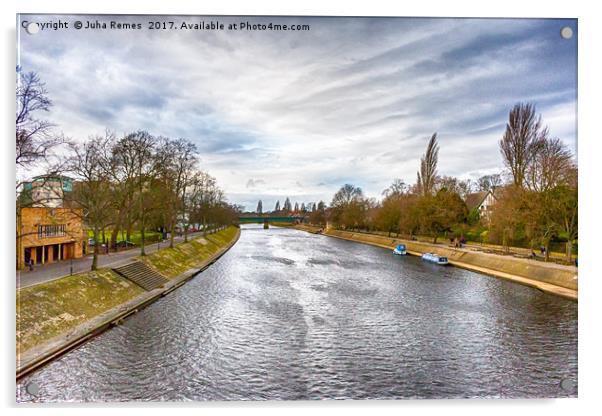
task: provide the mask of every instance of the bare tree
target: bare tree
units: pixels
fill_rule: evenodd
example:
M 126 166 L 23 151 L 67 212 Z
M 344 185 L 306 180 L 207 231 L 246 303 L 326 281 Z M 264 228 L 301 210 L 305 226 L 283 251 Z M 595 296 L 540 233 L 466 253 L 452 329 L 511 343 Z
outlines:
M 477 181 L 477 187 L 479 191 L 493 191 L 502 185 L 502 179 L 500 174 L 493 174 L 489 175 L 485 175 L 480 177 Z
M 401 195 L 408 191 L 408 187 L 402 179 L 396 178 L 393 182 L 389 187 L 382 191 L 382 195 L 386 198 Z
M 16 115 L 16 165 L 25 167 L 48 158 L 51 149 L 63 142 L 62 137 L 55 135 L 53 131 L 54 124 L 36 117 L 38 113 L 50 111 L 52 104 L 44 84 L 35 72 L 19 73 L 16 91 L 17 108 Z
M 195 173 L 191 181 L 191 188 L 189 196 L 190 213 L 192 221 L 202 223 L 204 236 L 209 228 L 214 228 L 214 223 L 215 205 L 220 202 L 223 202 L 223 192 L 217 187 L 215 178 L 205 172 L 200 171 Z
M 334 195 L 331 204 L 331 209 L 332 219 L 334 223 L 348 227 L 358 227 L 363 220 L 364 208 L 364 196 L 361 188 L 350 184 L 344 184 Z
M 187 194 L 194 172 L 195 165 L 198 161 L 198 152 L 196 146 L 191 142 L 185 139 L 178 139 L 160 138 L 157 153 L 157 157 L 161 160 L 157 165 L 157 169 L 167 193 L 163 197 L 166 203 L 163 208 L 169 218 L 170 230 L 170 247 L 174 247 L 175 228 L 179 220 L 183 225 L 185 243 L 188 239 L 188 235 L 189 221 L 187 209 Z
M 363 192 L 361 188 L 350 184 L 345 184 L 336 192 L 331 203 L 331 207 L 338 207 L 346 205 L 354 201 L 359 200 L 363 198 Z
M 509 170 L 513 180 L 513 184 L 518 187 L 524 187 L 528 169 L 548 134 L 548 129 L 542 126 L 541 117 L 536 116 L 535 105 L 528 103 L 517 103 L 510 112 L 509 118 L 503 138 L 500 141 L 500 150 L 506 166 Z
M 91 269 L 96 271 L 98 263 L 99 243 L 99 234 L 113 221 L 112 198 L 112 192 L 108 172 L 103 163 L 104 149 L 111 138 L 99 136 L 80 144 L 70 144 L 73 155 L 69 160 L 69 171 L 76 177 L 77 182 L 73 192 L 69 196 L 72 207 L 81 209 L 82 220 L 92 229 L 95 242 Z M 73 210 L 76 214 L 81 211 Z
M 541 142 L 539 147 L 527 169 L 526 186 L 531 190 L 538 192 L 545 192 L 556 186 L 569 183 L 574 165 L 571 152 L 558 138 L 549 139 L 545 137 Z
M 566 250 L 567 260 L 572 263 L 573 240 L 577 239 L 578 231 L 578 188 L 569 186 L 559 186 L 554 191 L 555 194 L 553 199 L 555 206 L 554 214 L 556 215 L 558 219 L 559 229 L 564 232 L 567 239 Z
M 473 192 L 474 188 L 474 184 L 470 179 L 462 180 L 455 177 L 449 176 L 442 176 L 436 178 L 435 187 L 435 191 L 443 190 L 444 189 L 450 192 L 458 194 L 462 199 L 466 199 L 467 195 Z
M 463 200 L 466 200 L 467 196 L 475 191 L 476 186 L 474 182 L 470 179 L 465 179 L 467 180 L 459 180 L 458 182 L 457 189 L 456 193 L 457 192 Z
M 115 147 L 115 151 L 119 153 L 124 163 L 133 169 L 134 181 L 134 187 L 136 191 L 138 220 L 141 237 L 140 243 L 141 249 L 141 255 L 145 256 L 145 241 L 146 221 L 148 214 L 153 207 L 145 203 L 148 198 L 148 194 L 152 180 L 157 172 L 157 167 L 161 164 L 156 157 L 156 138 L 144 131 L 139 131 L 129 134 L 118 141 Z
M 426 152 L 421 159 L 420 170 L 417 174 L 417 185 L 419 193 L 425 196 L 433 194 L 437 175 L 438 152 L 439 148 L 437 142 L 437 133 L 434 133 L 431 137 L 427 146 Z
M 110 136 L 110 140 L 104 150 L 103 163 L 111 181 L 113 209 L 115 213 L 115 217 L 110 239 L 110 245 L 114 247 L 117 241 L 117 237 L 120 231 L 125 230 L 126 234 L 125 239 L 129 242 L 132 228 L 135 218 L 135 211 L 134 206 L 136 194 L 136 167 L 133 159 L 129 157 L 129 153 L 122 153 L 114 135 L 112 132 L 107 131 L 104 136 Z
M 52 105 L 44 84 L 35 72 L 23 73 L 19 71 L 17 80 L 16 97 L 16 166 L 27 168 L 39 162 L 45 162 L 44 170 L 47 177 L 59 177 L 65 172 L 65 160 L 51 160 L 52 150 L 57 146 L 66 142 L 62 134 L 57 134 L 53 131 L 54 125 L 48 121 L 37 118 L 38 114 L 49 111 Z M 18 178 L 16 185 L 17 194 L 21 193 L 23 185 L 31 178 Z

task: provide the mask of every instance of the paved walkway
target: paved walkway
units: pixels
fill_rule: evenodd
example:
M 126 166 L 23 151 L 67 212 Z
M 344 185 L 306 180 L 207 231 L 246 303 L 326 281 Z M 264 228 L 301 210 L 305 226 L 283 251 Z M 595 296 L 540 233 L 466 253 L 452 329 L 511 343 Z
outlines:
M 537 289 L 573 300 L 578 300 L 578 290 L 566 288 L 538 280 L 491 269 L 450 259 L 450 264 L 470 270 L 476 271 L 485 274 L 509 280 L 525 285 L 537 288 Z M 376 234 L 358 233 L 348 232 L 350 236 L 332 234 L 325 232 L 322 234 L 332 237 L 391 249 L 390 239 L 402 241 L 402 239 L 391 238 Z M 550 269 L 556 269 L 573 273 L 575 282 L 579 281 L 577 267 L 552 263 L 542 263 L 532 259 L 524 258 L 514 258 L 513 256 L 512 261 L 524 262 L 527 268 L 535 262 Z M 477 251 L 470 247 L 460 248 L 450 247 L 444 244 L 433 245 L 432 243 L 413 241 L 407 241 L 407 243 L 416 243 L 428 246 L 433 246 L 437 248 L 446 248 L 451 250 L 477 253 L 482 256 L 488 256 L 501 257 L 497 254 Z M 380 242 L 354 238 L 354 235 L 362 235 L 383 237 L 388 241 L 387 245 Z M 302 225 L 295 228 L 310 232 L 315 232 L 320 228 Z M 408 250 L 409 254 L 420 256 L 423 252 L 413 252 Z
M 66 260 L 60 262 L 44 264 L 45 265 L 35 265 L 33 271 L 25 270 L 17 270 L 16 277 L 16 288 L 22 288 L 57 279 L 71 274 L 71 261 Z M 118 252 L 112 252 L 98 256 L 98 268 L 104 268 L 109 267 L 113 268 L 129 263 L 132 259 L 140 254 L 140 248 L 136 247 L 131 249 Z M 92 255 L 73 260 L 72 264 L 73 270 L 73 274 L 89 271 L 92 263 Z M 159 244 L 155 243 L 145 245 L 145 250 L 147 254 L 151 253 L 160 249 L 169 247 L 170 242 L 167 240 Z M 197 237 L 203 233 L 198 233 L 192 233 L 188 235 L 189 239 Z M 182 242 L 185 238 L 183 237 L 175 237 L 175 243 Z

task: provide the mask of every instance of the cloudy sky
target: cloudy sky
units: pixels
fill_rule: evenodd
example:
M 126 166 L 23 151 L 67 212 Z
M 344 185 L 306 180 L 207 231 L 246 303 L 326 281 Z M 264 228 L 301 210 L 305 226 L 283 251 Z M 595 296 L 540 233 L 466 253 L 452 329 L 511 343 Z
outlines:
M 576 81 L 577 37 L 567 40 L 560 36 L 561 27 L 570 26 L 577 33 L 575 20 L 491 19 L 235 17 L 145 17 L 22 15 L 20 19 L 42 23 L 69 22 L 69 29 L 45 29 L 34 35 L 19 30 L 18 60 L 24 71 L 36 71 L 46 84 L 54 106 L 48 117 L 69 136 L 81 140 L 110 128 L 119 134 L 143 128 L 154 134 L 192 139 L 201 151 L 201 167 L 216 177 L 230 201 L 254 209 L 260 198 L 266 211 L 272 209 L 276 200 L 288 196 L 294 201 L 328 201 L 344 182 L 361 186 L 367 195 L 377 197 L 396 177 L 412 183 L 430 134 L 437 131 L 440 142 L 439 174 L 475 179 L 484 174 L 499 172 L 503 165 L 498 149 L 509 109 L 519 101 L 534 102 L 553 135 L 559 137 L 576 152 Z M 225 31 L 189 30 L 148 30 L 148 21 L 173 21 L 178 29 L 182 23 L 219 22 L 225 24 Z M 309 31 L 268 31 L 227 30 L 229 23 L 309 24 Z M 77 30 L 72 27 L 75 21 L 142 23 L 142 30 Z

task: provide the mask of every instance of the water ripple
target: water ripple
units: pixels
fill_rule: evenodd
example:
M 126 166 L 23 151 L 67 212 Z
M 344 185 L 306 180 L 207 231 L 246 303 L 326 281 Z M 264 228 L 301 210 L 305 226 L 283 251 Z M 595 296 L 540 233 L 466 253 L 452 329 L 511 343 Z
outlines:
M 18 386 L 18 401 L 133 401 L 353 399 L 573 397 L 577 392 L 560 389 L 562 379 L 577 380 L 577 304 L 529 288 L 460 269 L 429 266 L 412 257 L 400 258 L 383 249 L 285 229 L 255 230 L 251 225 L 244 230 L 239 243 L 210 268 L 178 290 L 23 380 Z M 33 381 L 40 387 L 39 396 L 30 396 L 23 387 Z

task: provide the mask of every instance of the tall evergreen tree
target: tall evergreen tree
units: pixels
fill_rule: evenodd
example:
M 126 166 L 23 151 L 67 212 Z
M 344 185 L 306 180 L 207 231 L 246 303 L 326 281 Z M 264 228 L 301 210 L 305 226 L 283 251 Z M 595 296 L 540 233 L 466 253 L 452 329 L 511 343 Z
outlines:
M 283 212 L 284 210 L 287 214 L 288 213 L 292 211 L 292 206 L 289 198 L 287 197 L 285 200 L 283 207 Z
M 429 141 L 426 152 L 421 159 L 420 170 L 417 174 L 417 185 L 420 193 L 425 196 L 433 194 L 437 173 L 438 154 L 439 148 L 436 140 L 437 138 L 437 133 L 434 133 Z

